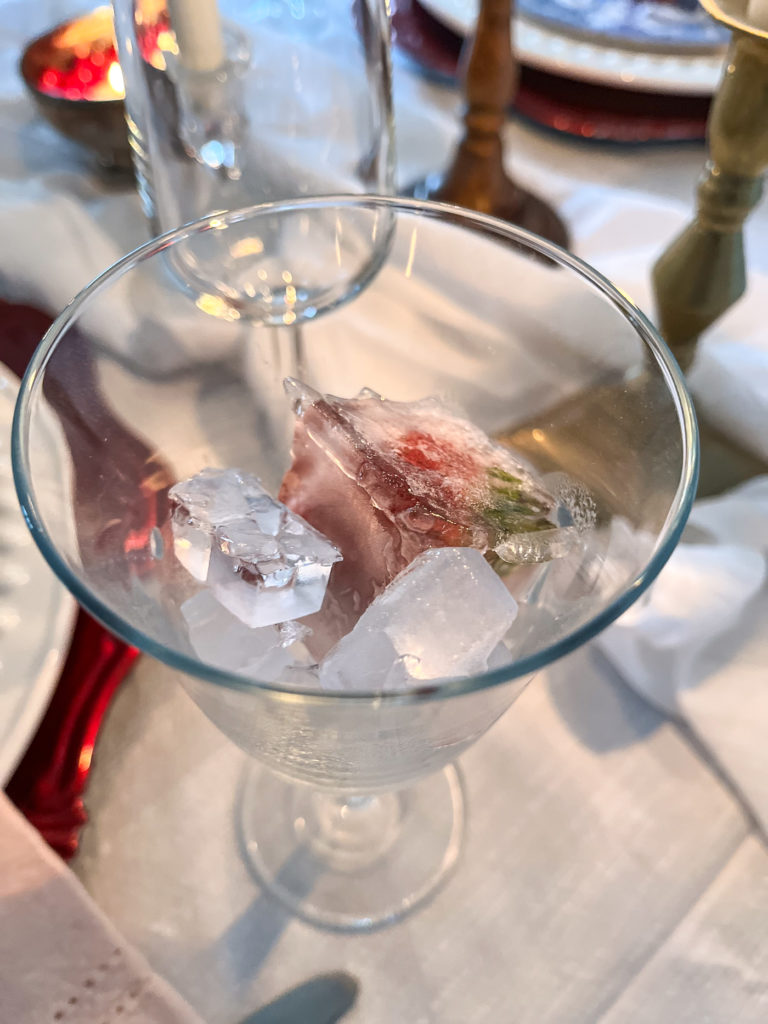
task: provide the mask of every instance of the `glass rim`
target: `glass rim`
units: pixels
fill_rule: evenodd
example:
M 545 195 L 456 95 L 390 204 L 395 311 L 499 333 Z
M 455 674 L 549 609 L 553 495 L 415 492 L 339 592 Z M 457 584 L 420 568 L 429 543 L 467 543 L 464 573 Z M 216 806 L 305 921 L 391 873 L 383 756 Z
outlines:
M 118 637 L 183 674 L 232 690 L 246 692 L 256 689 L 286 702 L 371 701 L 405 704 L 452 698 L 498 685 L 536 672 L 582 646 L 618 618 L 645 591 L 664 566 L 678 542 L 693 504 L 699 469 L 699 440 L 694 408 L 681 371 L 671 351 L 645 314 L 601 273 L 575 255 L 526 230 L 489 215 L 440 202 L 360 193 L 291 199 L 210 214 L 155 237 L 123 256 L 78 292 L 46 330 L 24 374 L 14 412 L 11 441 L 12 466 L 17 495 L 30 532 L 49 566 L 85 609 Z M 215 668 L 146 635 L 105 604 L 66 563 L 48 534 L 38 511 L 30 476 L 28 442 L 30 403 L 40 384 L 40 377 L 62 334 L 91 298 L 136 265 L 179 242 L 212 229 L 218 230 L 254 217 L 296 210 L 379 207 L 484 229 L 484 234 L 518 243 L 574 272 L 597 288 L 632 327 L 653 355 L 677 409 L 683 444 L 682 469 L 674 499 L 652 556 L 617 598 L 583 624 L 550 645 L 505 666 L 475 675 L 443 680 L 428 680 L 405 691 L 360 691 L 304 689 L 253 679 Z

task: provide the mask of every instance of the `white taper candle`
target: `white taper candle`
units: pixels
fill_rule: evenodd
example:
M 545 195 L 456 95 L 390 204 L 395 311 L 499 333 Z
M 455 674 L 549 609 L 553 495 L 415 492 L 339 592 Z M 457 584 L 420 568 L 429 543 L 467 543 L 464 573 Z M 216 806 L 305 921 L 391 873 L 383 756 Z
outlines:
M 168 0 L 169 14 L 172 28 L 176 37 L 180 62 L 186 70 L 201 72 L 210 72 L 220 67 L 226 58 L 220 17 L 217 0 Z

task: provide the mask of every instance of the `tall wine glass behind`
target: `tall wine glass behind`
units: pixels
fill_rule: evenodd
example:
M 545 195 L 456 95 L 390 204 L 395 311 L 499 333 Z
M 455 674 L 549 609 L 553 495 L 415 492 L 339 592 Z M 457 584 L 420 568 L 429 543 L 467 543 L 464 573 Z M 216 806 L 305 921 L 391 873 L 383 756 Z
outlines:
M 282 199 L 341 192 L 392 193 L 394 160 L 388 18 L 384 0 L 270 0 L 245 4 L 238 0 L 114 0 L 116 36 L 125 83 L 128 123 L 140 193 L 155 234 L 213 212 Z
M 253 759 L 240 796 L 239 830 L 244 854 L 259 882 L 307 920 L 337 928 L 369 928 L 395 919 L 433 893 L 457 862 L 464 822 L 462 787 L 454 762 L 510 705 L 536 671 L 591 638 L 642 593 L 669 556 L 682 530 L 696 486 L 697 440 L 691 404 L 675 361 L 642 314 L 594 270 L 545 241 L 493 218 L 417 200 L 341 196 L 298 201 L 221 214 L 214 229 L 208 218 L 149 243 L 92 283 L 51 327 L 23 383 L 14 427 L 13 452 L 18 494 L 36 539 L 51 565 L 85 607 L 119 635 L 177 669 L 183 685 L 212 721 Z M 393 401 L 413 403 L 434 396 L 498 442 L 521 454 L 536 475 L 590 512 L 556 557 L 501 576 L 473 549 L 475 570 L 434 577 L 405 615 L 409 658 L 417 647 L 448 665 L 436 679 L 420 663 L 379 668 L 378 628 L 348 635 L 345 690 L 307 664 L 283 660 L 246 672 L 237 669 L 237 640 L 196 633 L 185 614 L 189 601 L 213 600 L 181 564 L 172 524 L 169 488 L 207 468 L 239 467 L 277 496 L 296 455 L 296 414 L 283 385 L 295 367 L 292 330 L 300 323 L 305 336 L 300 371 L 306 394 L 354 397 L 367 387 Z M 316 304 L 277 312 L 264 291 L 245 320 L 214 316 L 161 271 L 169 254 L 203 246 L 238 265 L 243 286 L 290 279 L 297 294 L 314 293 Z M 378 516 L 365 488 L 381 466 L 359 445 L 359 473 L 344 475 L 347 499 L 332 490 L 333 450 L 311 497 L 331 508 L 329 524 L 350 522 L 346 512 Z M 470 646 L 512 599 L 520 604 L 516 619 L 505 620 L 483 665 L 463 672 L 444 653 Z M 354 270 L 372 247 L 384 223 L 390 236 L 377 268 L 361 286 Z M 388 689 L 390 667 L 410 673 L 406 685 Z M 173 347 L 178 373 L 156 372 Z M 156 316 L 154 328 L 135 326 L 148 304 Z M 354 565 L 360 549 L 340 542 L 346 563 Z M 309 616 L 307 646 L 321 637 L 317 621 Z M 59 429 L 60 459 L 51 458 L 50 437 Z M 425 427 L 419 420 L 407 437 L 418 446 Z M 464 589 L 479 573 L 488 581 L 482 591 Z M 454 539 L 442 554 L 469 557 Z

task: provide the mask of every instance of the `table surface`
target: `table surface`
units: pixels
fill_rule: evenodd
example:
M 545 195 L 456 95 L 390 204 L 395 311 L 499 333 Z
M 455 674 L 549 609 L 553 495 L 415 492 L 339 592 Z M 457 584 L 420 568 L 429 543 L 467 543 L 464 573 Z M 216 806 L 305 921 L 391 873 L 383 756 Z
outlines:
M 245 761 L 191 702 L 168 670 L 144 658 L 119 693 L 100 744 L 88 801 L 93 816 L 74 868 L 105 911 L 211 1024 L 225 1024 L 312 973 L 344 967 L 361 979 L 361 997 L 349 1022 L 528 1022 L 625 1024 L 639 1022 L 764 1021 L 768 1001 L 768 951 L 763 924 L 768 908 L 768 857 L 737 800 L 676 727 L 633 694 L 593 650 L 583 650 L 537 677 L 506 715 L 463 759 L 470 818 L 466 846 L 458 871 L 431 905 L 390 928 L 365 936 L 325 934 L 292 918 L 255 888 L 237 850 L 235 796 Z
M 463 759 L 471 815 L 466 846 L 457 874 L 429 907 L 391 928 L 366 936 L 327 935 L 291 918 L 255 887 L 238 854 L 235 839 L 235 794 L 245 760 L 197 710 L 166 668 L 143 657 L 114 700 L 96 754 L 88 801 L 91 817 L 74 869 L 108 915 L 211 1024 L 230 1022 L 316 971 L 345 967 L 361 978 L 361 996 L 349 1024 L 513 1021 L 517 1024 L 764 1022 L 768 1013 L 768 855 L 746 809 L 687 733 L 637 697 L 591 647 L 542 672 L 498 724 Z M 505 134 L 510 167 L 523 183 L 555 201 L 574 228 L 574 247 L 645 306 L 649 304 L 647 268 L 686 217 L 704 153 L 695 145 L 621 149 L 575 142 L 510 123 Z M 17 43 L 54 23 L 67 4 L 0 0 L 0 230 L 20 231 L 26 204 L 40 195 L 102 219 L 105 251 L 81 253 L 42 291 L 24 276 L 25 242 L 20 244 L 13 267 L 0 258 L 0 297 L 62 304 L 93 272 L 93 262 L 116 247 L 125 252 L 147 234 L 134 196 L 93 177 L 79 152 L 37 119 L 14 74 Z M 395 91 L 401 185 L 445 165 L 458 133 L 459 98 L 452 90 L 429 84 L 396 60 Z M 748 223 L 748 259 L 754 276 L 768 272 L 768 203 Z M 733 331 L 738 311 L 719 326 L 711 343 Z

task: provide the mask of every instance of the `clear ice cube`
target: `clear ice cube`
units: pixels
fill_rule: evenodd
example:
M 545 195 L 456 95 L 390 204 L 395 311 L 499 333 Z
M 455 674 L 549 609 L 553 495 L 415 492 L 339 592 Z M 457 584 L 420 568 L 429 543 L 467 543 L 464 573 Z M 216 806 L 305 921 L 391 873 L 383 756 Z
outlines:
M 175 555 L 188 572 L 202 583 L 207 579 L 212 548 L 212 533 L 215 528 L 248 515 L 269 515 L 273 501 L 263 490 L 257 480 L 235 470 L 207 468 L 191 478 L 176 484 L 169 492 L 172 509 L 172 521 Z
M 574 526 L 557 527 L 553 525 L 551 529 L 538 530 L 534 532 L 511 534 L 498 543 L 494 550 L 501 560 L 512 565 L 519 565 L 531 563 L 539 563 L 563 557 L 571 551 L 578 540 L 580 531 Z
M 543 563 L 563 558 L 574 550 L 588 529 L 593 526 L 596 518 L 595 502 L 585 488 L 569 478 L 565 473 L 550 473 L 540 482 L 553 497 L 555 505 L 550 514 L 553 521 L 549 523 L 539 523 L 535 530 L 518 532 L 513 530 L 500 537 L 494 547 L 494 552 L 502 561 L 514 566 Z M 503 573 L 510 570 L 497 564 L 496 568 Z
M 211 533 L 202 528 L 190 519 L 176 519 L 174 514 L 172 524 L 174 552 L 177 559 L 187 571 L 199 582 L 203 582 L 207 579 L 211 557 L 212 543 Z
M 207 467 L 189 479 L 178 483 L 170 489 L 169 496 L 180 518 L 189 518 L 201 525 L 213 527 L 241 518 L 254 510 L 268 509 L 272 500 L 262 487 L 258 479 L 233 469 L 222 469 Z
M 338 549 L 301 517 L 270 496 L 255 477 L 233 470 L 206 470 L 171 489 L 171 520 L 176 557 L 196 579 L 209 585 L 214 597 L 233 615 L 247 626 L 253 628 L 269 626 L 316 612 L 322 605 L 331 569 L 342 558 Z
M 408 688 L 427 680 L 468 676 L 511 660 L 501 641 L 516 617 L 518 605 L 481 553 L 473 548 L 431 548 L 418 555 L 369 606 L 352 630 L 329 653 L 319 666 L 319 677 L 322 688 L 373 691 Z
M 190 643 L 196 655 L 204 662 L 220 669 L 269 682 L 273 682 L 294 665 L 296 659 L 291 648 L 308 634 L 308 630 L 297 623 L 288 623 L 279 626 L 271 625 L 256 629 L 249 628 L 222 606 L 208 590 L 203 590 L 182 604 L 181 611 L 187 625 Z

